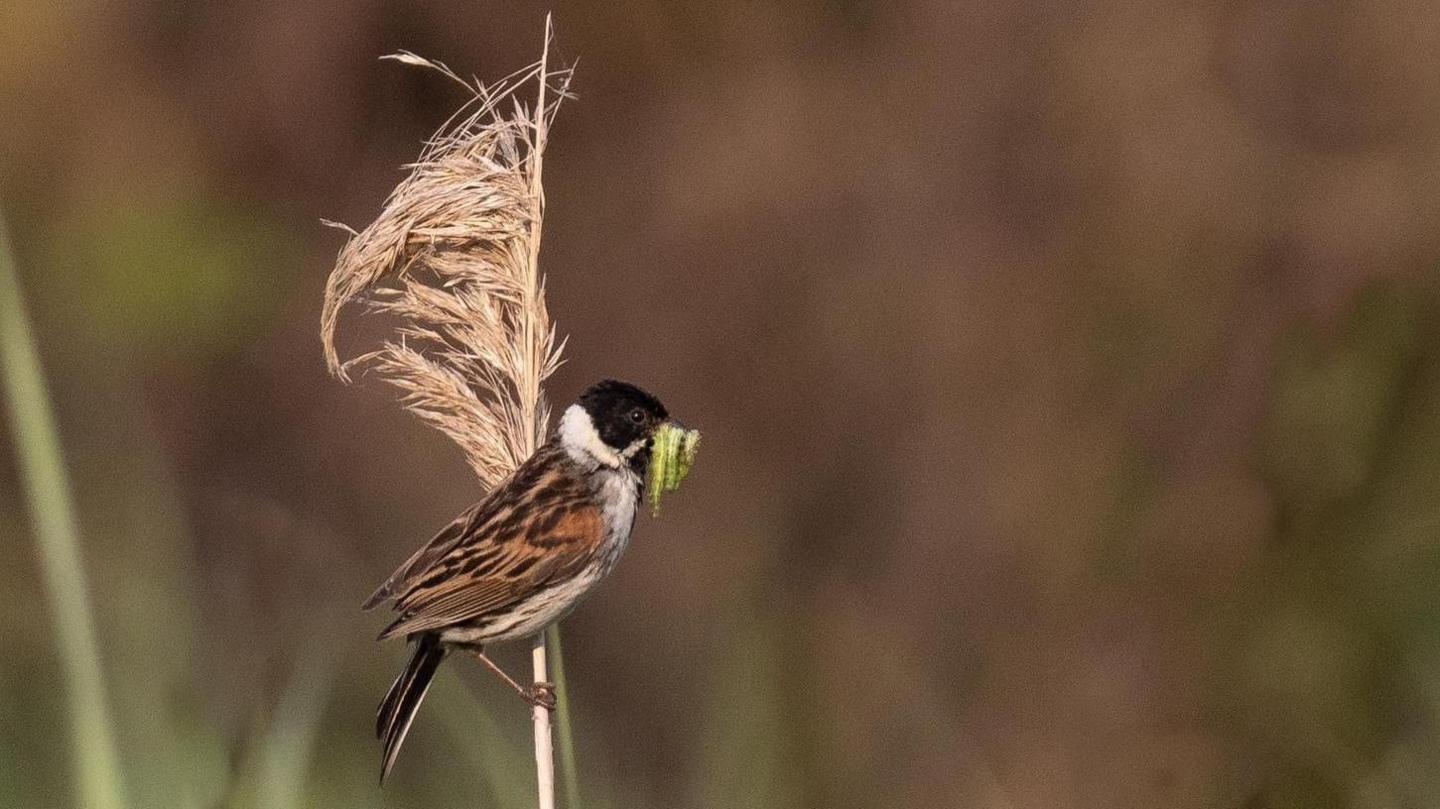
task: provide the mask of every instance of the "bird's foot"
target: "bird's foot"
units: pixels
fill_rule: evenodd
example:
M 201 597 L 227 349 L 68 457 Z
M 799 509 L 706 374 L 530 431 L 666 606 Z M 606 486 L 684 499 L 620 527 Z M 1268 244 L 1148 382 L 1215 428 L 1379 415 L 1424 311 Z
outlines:
M 536 682 L 522 690 L 522 695 L 532 706 L 541 707 L 549 711 L 554 711 L 557 703 L 556 690 L 553 683 L 545 682 Z

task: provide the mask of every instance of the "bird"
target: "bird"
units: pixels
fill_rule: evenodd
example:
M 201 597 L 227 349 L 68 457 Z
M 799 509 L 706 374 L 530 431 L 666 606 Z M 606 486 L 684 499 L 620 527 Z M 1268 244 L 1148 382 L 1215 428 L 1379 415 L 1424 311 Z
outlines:
M 405 637 L 412 647 L 409 662 L 393 682 L 378 708 L 375 731 L 382 744 L 381 785 L 389 775 L 434 674 L 451 651 L 475 658 L 533 705 L 553 710 L 555 699 L 553 684 L 520 685 L 484 654 L 489 644 L 533 636 L 567 615 L 613 568 L 628 544 L 643 491 L 655 433 L 671 419 L 661 400 L 632 384 L 607 378 L 589 387 L 565 410 L 554 434 L 482 499 L 462 513 L 399 566 L 362 606 L 366 611 L 387 602 L 398 615 L 379 635 L 379 640 Z

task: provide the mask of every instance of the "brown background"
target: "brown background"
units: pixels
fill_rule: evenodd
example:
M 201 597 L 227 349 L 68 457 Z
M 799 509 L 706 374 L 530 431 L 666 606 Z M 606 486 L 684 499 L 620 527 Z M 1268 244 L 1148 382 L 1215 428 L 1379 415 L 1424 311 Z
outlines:
M 706 435 L 699 466 L 658 520 L 643 519 L 624 565 L 563 627 L 587 806 L 1402 807 L 1439 804 L 1440 450 L 1440 11 L 1428 2 L 848 3 L 559 3 L 555 54 L 579 67 L 547 155 L 549 303 L 571 348 L 550 392 L 562 404 L 602 375 L 638 381 Z M 404 652 L 369 642 L 386 620 L 355 608 L 394 564 L 479 494 L 456 449 L 403 413 L 377 381 L 346 388 L 325 376 L 316 330 L 322 285 L 343 236 L 318 220 L 366 224 L 421 141 L 464 97 L 440 77 L 375 59 L 402 47 L 496 79 L 537 56 L 546 7 L 531 3 L 21 3 L 0 8 L 0 185 L 75 484 L 127 788 L 134 806 L 270 806 L 254 755 L 305 682 L 320 696 L 305 728 L 303 806 L 524 806 L 530 776 L 524 711 L 483 673 L 455 664 L 426 706 L 382 800 L 371 712 Z M 69 807 L 63 691 L 16 467 L 0 464 L 0 805 Z

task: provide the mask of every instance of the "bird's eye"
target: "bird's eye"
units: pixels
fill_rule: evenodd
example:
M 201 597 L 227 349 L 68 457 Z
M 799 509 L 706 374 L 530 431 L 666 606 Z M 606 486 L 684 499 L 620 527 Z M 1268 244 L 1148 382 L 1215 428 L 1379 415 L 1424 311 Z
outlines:
M 635 409 L 630 412 L 629 416 L 631 421 L 637 424 L 643 422 L 645 417 L 643 411 L 639 409 Z

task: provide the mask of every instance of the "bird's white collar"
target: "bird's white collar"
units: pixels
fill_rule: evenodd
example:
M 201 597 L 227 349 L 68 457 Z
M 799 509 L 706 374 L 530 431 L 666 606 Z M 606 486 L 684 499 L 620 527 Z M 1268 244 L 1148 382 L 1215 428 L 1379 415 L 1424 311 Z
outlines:
M 586 465 L 597 465 L 628 470 L 628 461 L 645 446 L 646 438 L 638 439 L 620 452 L 610 446 L 600 437 L 588 412 L 578 404 L 573 404 L 565 410 L 560 422 L 559 433 L 562 445 L 574 461 Z
M 573 460 L 580 464 L 591 465 L 597 464 L 611 467 L 619 467 L 625 462 L 619 453 L 607 445 L 599 435 L 588 412 L 578 404 L 573 404 L 565 410 L 560 423 L 559 432 L 562 445 Z

